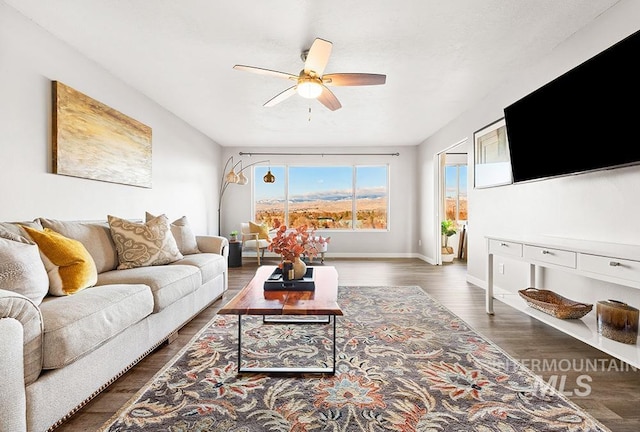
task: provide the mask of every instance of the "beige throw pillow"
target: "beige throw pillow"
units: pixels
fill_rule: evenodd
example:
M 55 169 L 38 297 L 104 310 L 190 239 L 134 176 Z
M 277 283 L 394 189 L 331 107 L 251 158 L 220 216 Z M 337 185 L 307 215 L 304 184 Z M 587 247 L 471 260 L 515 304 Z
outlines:
M 48 292 L 49 288 L 49 281 L 45 267 L 41 259 L 38 246 L 18 241 L 10 240 L 0 236 L 0 289 L 6 290 L 18 293 L 30 299 L 34 304 L 39 305 Z
M 163 214 L 144 223 L 136 223 L 110 215 L 108 215 L 108 221 L 112 237 L 116 246 L 119 263 L 117 269 L 127 269 L 139 267 L 167 264 L 184 258 L 178 249 L 176 242 L 171 232 L 168 218 Z
M 196 238 L 185 215 L 169 224 L 171 231 L 176 241 L 179 251 L 184 255 L 200 253 L 197 244 Z M 147 222 L 156 217 L 148 212 L 145 213 Z

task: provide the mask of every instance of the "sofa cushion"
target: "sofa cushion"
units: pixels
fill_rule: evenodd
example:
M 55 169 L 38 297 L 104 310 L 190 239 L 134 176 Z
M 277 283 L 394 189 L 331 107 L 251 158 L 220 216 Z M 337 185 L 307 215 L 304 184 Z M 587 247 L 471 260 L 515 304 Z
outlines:
M 0 289 L 6 290 L 19 293 L 33 301 L 35 305 L 39 305 L 48 292 L 49 288 L 49 281 L 45 267 L 40 257 L 38 246 L 34 245 L 6 239 L 0 235 Z
M 164 215 L 159 216 L 145 223 L 134 222 L 108 215 L 108 220 L 110 231 L 116 247 L 119 263 L 116 269 L 130 269 L 138 267 L 162 265 L 175 261 L 183 257 L 170 230 L 168 218 Z
M 170 225 L 170 229 L 178 247 L 178 249 L 183 255 L 200 253 L 197 243 L 195 234 L 193 232 L 186 216 L 182 216 L 182 217 L 174 221 Z M 157 217 L 146 211 L 145 216 L 147 222 Z
M 0 222 L 0 228 L 3 228 L 3 230 L 26 239 L 26 243 L 33 243 L 26 232 L 22 227 L 25 226 L 42 231 L 43 227 L 38 220 L 34 221 L 14 222 Z
M 98 273 L 115 269 L 118 264 L 118 259 L 115 245 L 111 236 L 110 229 L 106 220 L 102 222 L 96 221 L 65 221 L 43 218 L 38 219 L 43 228 L 49 228 L 67 237 L 80 241 L 90 253 L 95 263 Z
M 170 265 L 188 265 L 197 267 L 200 271 L 201 275 L 201 284 L 204 284 L 214 279 L 218 276 L 224 273 L 227 269 L 227 259 L 221 255 L 210 253 L 197 253 L 199 254 L 185 255 L 184 258 L 173 263 Z
M 7 229 L 0 225 L 0 238 L 6 239 L 25 244 L 29 244 L 33 245 L 34 244 L 30 239 L 25 236 L 17 234 Z
M 49 293 L 58 296 L 73 294 L 88 287 L 95 285 L 97 278 L 97 271 L 93 259 L 81 242 L 66 237 L 46 227 L 41 231 L 28 227 L 23 227 L 31 238 L 38 246 L 49 277 Z
M 122 284 L 89 288 L 68 297 L 47 297 L 40 306 L 44 324 L 44 350 L 43 369 L 54 369 L 63 367 L 97 348 L 113 337 L 150 314 L 153 308 L 153 298 L 149 287 L 141 284 Z
M 172 265 L 168 266 L 139 267 L 125 270 L 115 270 L 100 274 L 98 278 L 98 285 L 104 285 L 124 283 L 145 284 L 150 287 L 153 295 L 154 302 L 153 313 L 158 312 L 185 296 L 197 290 L 201 284 L 201 277 L 199 269 L 195 266 L 177 265 Z

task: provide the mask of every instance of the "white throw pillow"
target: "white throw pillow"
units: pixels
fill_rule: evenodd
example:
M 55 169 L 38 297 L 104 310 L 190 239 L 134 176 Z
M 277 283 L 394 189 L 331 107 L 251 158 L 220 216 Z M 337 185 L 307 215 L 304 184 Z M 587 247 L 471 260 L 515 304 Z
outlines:
M 179 251 L 184 255 L 200 253 L 197 244 L 196 237 L 191 228 L 186 216 L 182 216 L 182 217 L 172 222 L 170 226 L 171 231 L 176 241 Z M 156 217 L 148 212 L 145 214 L 147 222 Z
M 28 298 L 37 305 L 41 303 L 43 298 L 47 295 L 49 287 L 49 279 L 43 262 L 41 259 L 38 246 L 11 240 L 0 236 L 0 289 L 6 290 L 18 293 Z
M 161 215 L 145 223 L 138 223 L 108 215 L 108 221 L 112 237 L 116 246 L 119 262 L 118 269 L 128 269 L 138 267 L 167 264 L 184 258 L 178 249 L 176 242 L 171 232 L 169 221 L 166 215 Z

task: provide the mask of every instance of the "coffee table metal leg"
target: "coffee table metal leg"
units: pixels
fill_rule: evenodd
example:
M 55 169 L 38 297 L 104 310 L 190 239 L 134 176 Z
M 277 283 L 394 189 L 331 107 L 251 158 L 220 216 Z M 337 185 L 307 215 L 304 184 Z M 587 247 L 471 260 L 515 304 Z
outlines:
M 238 372 L 242 371 L 241 370 L 241 365 L 242 361 L 241 357 L 242 347 L 242 324 L 241 326 L 242 320 L 242 315 L 238 315 Z
M 327 373 L 331 374 L 335 374 L 336 368 L 336 315 L 328 315 L 326 321 L 322 320 L 322 321 L 264 321 L 264 315 L 263 318 L 263 322 L 285 322 L 308 323 L 330 323 L 333 319 L 333 333 L 332 337 L 333 349 L 333 358 L 332 367 L 242 367 L 242 315 L 238 315 L 238 373 L 281 373 L 285 374 L 290 373 L 318 373 L 323 374 Z

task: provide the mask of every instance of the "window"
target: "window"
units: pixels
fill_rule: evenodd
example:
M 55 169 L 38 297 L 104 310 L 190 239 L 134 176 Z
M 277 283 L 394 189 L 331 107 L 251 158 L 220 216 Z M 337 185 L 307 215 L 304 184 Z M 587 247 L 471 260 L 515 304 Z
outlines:
M 319 229 L 353 230 L 388 229 L 388 166 L 299 166 L 271 166 L 271 170 L 276 178 L 276 183 L 263 183 L 263 177 L 268 169 L 263 166 L 254 167 L 254 202 L 255 220 L 274 227 L 276 220 L 289 226 L 299 226 L 304 224 Z
M 388 195 L 387 190 L 387 166 L 358 166 L 356 169 L 356 186 L 355 191 L 356 201 L 356 228 L 361 229 L 387 229 L 387 224 L 388 204 L 387 199 Z
M 445 219 L 449 219 L 455 221 L 459 224 L 465 224 L 468 216 L 467 209 L 467 164 L 447 164 L 445 167 Z
M 257 166 L 254 169 L 254 188 L 253 192 L 256 199 L 254 201 L 255 221 L 259 223 L 265 222 L 268 226 L 273 227 L 276 220 L 284 224 L 286 211 L 286 191 L 285 187 L 286 183 L 285 172 L 285 168 L 280 166 L 272 166 L 271 171 L 277 180 L 273 183 L 266 183 L 262 180 L 268 169 L 267 167 Z

